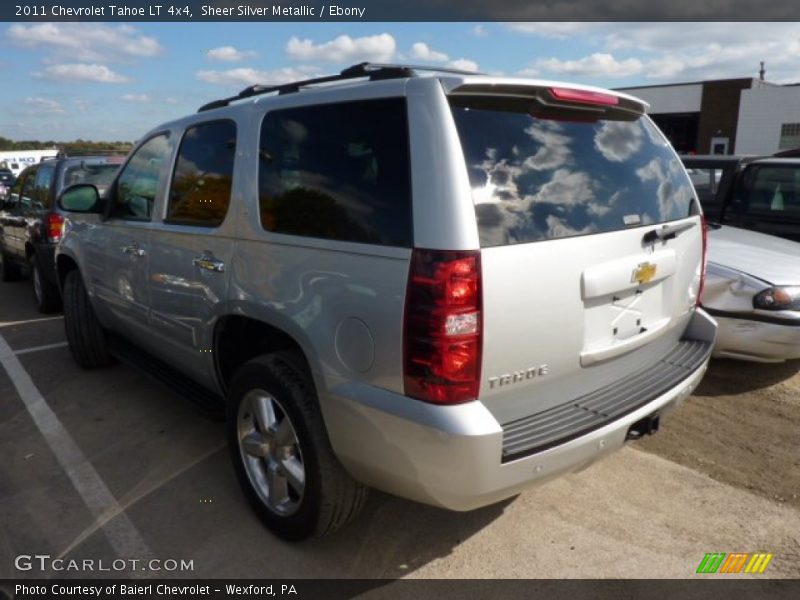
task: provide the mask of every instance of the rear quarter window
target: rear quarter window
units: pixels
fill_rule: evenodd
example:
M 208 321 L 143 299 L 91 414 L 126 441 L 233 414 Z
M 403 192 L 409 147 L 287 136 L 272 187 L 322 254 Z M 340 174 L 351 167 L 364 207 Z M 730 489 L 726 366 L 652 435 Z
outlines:
M 412 246 L 411 192 L 407 118 L 405 99 L 395 98 L 339 103 L 273 111 L 265 116 L 261 129 L 259 155 L 259 196 L 261 225 L 265 230 L 284 234 L 380 245 L 407 247 Z
M 629 227 L 677 220 L 692 215 L 695 199 L 693 187 L 681 163 L 654 124 L 646 116 L 625 120 L 552 119 L 535 117 L 526 112 L 488 109 L 483 103 L 479 109 L 461 105 L 451 107 L 468 169 L 482 246 L 508 245 L 613 231 Z

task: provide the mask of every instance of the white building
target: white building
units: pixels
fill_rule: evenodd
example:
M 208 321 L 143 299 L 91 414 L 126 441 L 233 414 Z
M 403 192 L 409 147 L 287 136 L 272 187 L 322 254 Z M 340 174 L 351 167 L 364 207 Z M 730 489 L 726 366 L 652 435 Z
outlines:
M 735 147 L 738 153 L 767 155 L 782 150 L 800 147 L 800 85 L 790 85 L 788 86 L 771 86 L 757 87 L 741 92 L 740 108 Z
M 702 154 L 753 154 L 768 155 L 784 149 L 800 147 L 800 85 L 778 85 L 756 78 L 742 78 L 626 88 L 620 90 L 643 99 L 651 105 L 648 112 L 679 152 Z

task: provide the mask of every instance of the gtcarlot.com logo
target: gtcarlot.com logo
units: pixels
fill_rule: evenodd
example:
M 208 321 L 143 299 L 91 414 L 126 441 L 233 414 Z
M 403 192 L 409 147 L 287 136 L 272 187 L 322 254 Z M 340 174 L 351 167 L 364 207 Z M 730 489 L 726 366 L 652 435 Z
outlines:
M 18 555 L 15 559 L 15 568 L 20 571 L 49 571 L 60 572 L 64 571 L 77 572 L 113 572 L 136 571 L 171 572 L 194 571 L 193 560 L 175 559 L 158 559 L 154 558 L 142 559 L 127 559 L 119 558 L 109 561 L 101 559 L 74 559 L 54 558 L 46 554 L 38 554 L 34 555 Z
M 704 574 L 736 574 L 740 573 L 753 574 L 759 574 L 764 572 L 772 559 L 774 555 L 771 553 L 748 553 L 744 552 L 734 553 L 706 553 L 704 557 L 697 568 L 696 572 Z

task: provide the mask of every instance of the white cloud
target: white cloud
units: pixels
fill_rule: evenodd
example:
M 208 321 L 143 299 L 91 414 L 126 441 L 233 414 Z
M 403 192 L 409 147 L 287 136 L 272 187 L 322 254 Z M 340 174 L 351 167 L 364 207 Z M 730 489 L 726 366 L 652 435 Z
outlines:
M 164 49 L 154 37 L 142 35 L 136 28 L 128 25 L 113 26 L 99 23 L 38 23 L 33 25 L 13 24 L 7 31 L 6 36 L 15 45 L 31 48 L 45 48 L 57 53 L 57 59 L 86 62 L 101 61 L 129 60 L 133 58 L 146 58 L 156 56 Z
M 459 70 L 474 72 L 476 72 L 480 69 L 477 62 L 467 59 L 461 58 L 448 62 L 447 67 Z
M 583 22 L 534 22 L 530 23 L 522 22 L 517 23 L 512 23 L 507 26 L 512 30 L 521 33 L 554 39 L 566 39 L 578 35 L 584 35 L 596 31 L 605 25 L 601 23 Z
M 488 32 L 484 26 L 480 24 L 474 27 L 471 31 L 472 34 L 477 37 L 484 37 L 488 36 Z
M 120 99 L 126 102 L 141 103 L 146 103 L 151 101 L 151 98 L 146 94 L 135 94 L 130 93 L 122 95 Z
M 757 77 L 760 60 L 766 60 L 767 80 L 777 83 L 792 83 L 800 80 L 800 24 L 794 22 L 742 23 L 701 22 L 695 23 L 629 23 L 514 23 L 507 26 L 511 31 L 544 38 L 563 40 L 567 45 L 572 39 L 596 47 L 598 51 L 574 60 L 560 60 L 556 58 L 535 61 L 520 75 L 537 75 L 542 71 L 582 76 L 601 76 L 617 78 L 638 77 L 663 81 L 682 81 L 742 77 Z
M 262 84 L 263 85 L 277 85 L 311 77 L 316 73 L 309 68 L 298 68 L 288 67 L 272 70 L 259 70 L 252 68 L 241 67 L 227 70 L 201 70 L 196 73 L 196 78 L 203 82 L 225 86 Z
M 534 64 L 533 70 L 537 72 L 544 71 L 561 74 L 586 76 L 625 77 L 642 73 L 644 66 L 641 60 L 634 58 L 619 60 L 609 53 L 595 53 L 577 60 L 563 60 L 556 58 L 538 59 Z
M 422 42 L 417 42 L 412 45 L 411 56 L 415 59 L 423 61 L 438 62 L 444 62 L 449 60 L 449 56 L 444 53 L 436 51 L 431 48 L 426 44 Z
M 208 50 L 206 54 L 209 59 L 214 61 L 231 62 L 238 62 L 256 56 L 256 53 L 252 51 L 245 51 L 239 50 L 232 46 L 228 45 Z
M 56 101 L 40 97 L 26 97 L 23 104 L 34 113 L 40 113 L 61 114 L 66 112 L 60 103 Z
M 300 39 L 294 36 L 289 39 L 286 46 L 286 53 L 291 59 L 306 61 L 322 61 L 336 63 L 356 62 L 360 61 L 379 62 L 388 62 L 394 57 L 396 50 L 396 43 L 394 37 L 386 32 L 378 35 L 353 38 L 347 35 L 341 35 L 333 40 L 318 44 L 309 39 Z
M 179 100 L 177 98 L 171 97 L 166 97 L 163 101 L 167 104 L 173 105 L 178 104 Z
M 97 64 L 70 63 L 68 64 L 55 64 L 46 66 L 42 72 L 34 73 L 36 77 L 48 79 L 55 81 L 70 82 L 124 83 L 129 81 L 128 78 L 115 72 L 105 65 Z

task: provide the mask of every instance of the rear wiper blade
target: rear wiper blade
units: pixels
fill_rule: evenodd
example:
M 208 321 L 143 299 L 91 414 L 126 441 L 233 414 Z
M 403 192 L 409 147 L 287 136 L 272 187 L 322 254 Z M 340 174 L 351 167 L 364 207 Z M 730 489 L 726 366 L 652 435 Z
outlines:
M 658 240 L 665 241 L 676 238 L 680 234 L 694 227 L 697 224 L 694 222 L 690 222 L 677 225 L 672 225 L 666 224 L 659 228 L 650 231 L 644 235 L 642 241 L 645 245 L 654 243 Z

